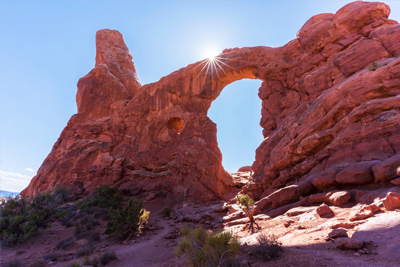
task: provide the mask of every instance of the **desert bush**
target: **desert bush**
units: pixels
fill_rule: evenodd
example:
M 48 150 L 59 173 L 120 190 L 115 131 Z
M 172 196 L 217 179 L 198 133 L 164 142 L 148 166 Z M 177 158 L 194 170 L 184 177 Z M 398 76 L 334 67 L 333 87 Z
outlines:
M 98 267 L 100 265 L 100 261 L 98 257 L 96 257 L 90 258 L 89 256 L 85 256 L 85 257 L 82 263 L 83 266 L 88 265 L 95 267 Z
M 90 230 L 93 230 L 96 226 L 100 225 L 100 222 L 95 219 L 93 215 L 86 215 L 75 223 L 74 225 L 75 227 L 74 232 L 75 236 L 78 240 L 80 239 L 89 237 L 93 232 Z
M 103 265 L 105 265 L 109 263 L 110 261 L 117 260 L 117 257 L 115 251 L 106 251 L 108 252 L 104 252 L 101 256 L 100 254 L 100 263 Z
M 62 225 L 66 227 L 70 227 L 74 225 L 74 224 L 71 220 L 71 218 L 65 217 L 63 218 L 61 218 L 60 221 Z
M 372 61 L 370 66 L 369 64 L 369 70 L 372 71 L 376 71 L 374 70 L 378 69 L 378 63 L 375 61 Z
M 141 222 L 141 218 L 144 213 L 143 205 L 143 201 L 139 201 L 130 199 L 128 205 L 121 210 L 110 208 L 109 212 L 110 218 L 107 225 L 106 234 L 113 235 L 116 239 L 120 240 L 124 240 L 126 239 L 135 237 L 136 233 L 138 230 Z
M 108 210 L 110 210 L 106 208 L 94 207 L 89 207 L 91 208 L 86 208 L 85 211 L 86 213 L 94 216 L 94 218 L 100 218 L 100 217 L 104 219 L 105 216 L 108 215 Z
M 66 250 L 76 245 L 76 242 L 74 238 L 73 237 L 69 237 L 60 241 L 56 244 L 56 249 L 59 249 Z
M 163 217 L 170 217 L 171 209 L 170 209 L 166 207 L 166 208 L 163 209 L 162 214 Z
M 66 194 L 64 189 L 57 189 L 53 192 L 49 191 L 45 193 L 36 195 L 30 198 L 13 198 L 1 205 L 0 209 L 1 211 L 1 240 L 3 245 L 11 245 L 23 242 L 34 236 L 37 230 L 41 227 L 45 227 L 50 220 L 56 218 L 61 218 L 65 216 L 65 212 L 58 209 L 59 206 L 64 203 L 64 199 L 68 198 L 63 194 Z
M 114 187 L 111 187 L 107 185 L 103 185 L 94 189 L 92 193 L 84 198 L 76 202 L 75 207 L 79 209 L 85 210 L 93 207 L 97 207 L 104 208 L 108 210 L 109 208 L 118 209 L 121 207 L 121 203 L 123 199 L 122 191 Z
M 57 186 L 54 191 L 53 194 L 56 198 L 57 196 L 61 201 L 63 203 L 67 202 L 71 197 L 71 191 L 64 186 Z
M 92 253 L 94 249 L 92 245 L 89 242 L 85 244 L 77 251 L 77 256 L 78 258 L 84 256 L 88 256 Z
M 47 262 L 43 259 L 38 259 L 34 261 L 29 264 L 28 267 L 43 267 L 47 266 Z
M 14 259 L 9 261 L 3 266 L 6 267 L 20 267 L 22 266 L 22 262 L 18 259 Z
M 88 236 L 87 238 L 89 242 L 95 242 L 100 240 L 100 233 L 97 231 L 92 231 Z
M 196 267 L 205 266 L 235 266 L 236 264 L 235 257 L 239 251 L 240 248 L 238 238 L 237 236 L 230 232 L 208 232 L 200 226 L 199 228 L 192 229 L 185 227 L 180 230 L 184 237 L 180 241 L 174 252 L 175 256 L 179 257 L 183 254 L 186 256 L 191 265 Z
M 254 254 L 258 256 L 260 258 L 264 260 L 268 260 L 279 257 L 282 253 L 283 252 L 282 245 L 283 244 L 278 241 L 277 242 L 277 237 L 274 235 L 269 235 L 261 234 L 257 237 L 257 241 L 260 243 L 254 247 Z
M 254 202 L 247 194 L 244 196 L 237 195 L 237 202 L 239 207 L 243 210 L 250 220 L 252 222 L 254 222 L 253 211 L 254 213 Z
M 42 257 L 44 260 L 51 261 L 58 261 L 60 259 L 61 255 L 58 253 L 50 253 L 48 254 L 47 254 Z
M 73 262 L 68 265 L 71 267 L 81 267 L 81 264 L 80 264 L 76 262 Z
M 16 254 L 19 255 L 26 253 L 26 251 L 21 249 L 19 250 L 18 251 L 17 249 Z

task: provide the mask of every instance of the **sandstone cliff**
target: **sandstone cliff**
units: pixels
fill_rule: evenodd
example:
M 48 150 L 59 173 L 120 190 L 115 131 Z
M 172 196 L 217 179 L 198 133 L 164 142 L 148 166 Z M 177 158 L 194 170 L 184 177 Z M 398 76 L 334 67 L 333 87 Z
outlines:
M 241 190 L 250 194 L 256 199 L 259 210 L 269 210 L 298 200 L 311 194 L 329 190 L 358 188 L 364 186 L 385 186 L 398 177 L 396 170 L 400 163 L 400 24 L 388 18 L 391 9 L 383 3 L 355 2 L 342 7 L 336 14 L 320 14 L 309 19 L 298 32 L 297 38 L 280 48 L 254 47 L 226 49 L 218 58 L 223 62 L 215 69 L 203 68 L 207 61 L 197 62 L 161 78 L 158 82 L 141 86 L 138 80 L 132 58 L 119 31 L 101 30 L 96 35 L 96 67 L 78 82 L 77 102 L 78 112 L 70 120 L 29 186 L 21 194 L 26 196 L 62 185 L 69 186 L 78 194 L 88 194 L 96 186 L 106 184 L 118 187 L 132 195 L 163 190 L 168 193 L 171 200 L 178 201 L 188 197 L 199 202 L 232 197 L 233 189 L 242 186 L 222 166 L 222 155 L 218 147 L 216 136 L 216 126 L 207 116 L 208 109 L 226 85 L 244 78 L 259 79 L 263 81 L 258 93 L 262 103 L 260 124 L 265 138 L 256 151 L 256 159 L 252 166 L 253 174 L 249 181 Z

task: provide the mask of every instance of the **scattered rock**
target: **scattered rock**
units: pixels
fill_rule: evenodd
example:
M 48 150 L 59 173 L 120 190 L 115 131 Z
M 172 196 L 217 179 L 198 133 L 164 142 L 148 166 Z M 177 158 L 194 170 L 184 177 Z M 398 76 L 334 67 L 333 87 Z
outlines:
M 373 166 L 381 161 L 364 161 L 360 162 L 351 164 L 343 170 L 338 173 L 335 178 L 335 181 L 341 184 L 365 184 L 373 181 L 374 180 L 372 172 L 372 166 Z
M 237 212 L 227 215 L 229 216 L 224 216 L 223 218 L 223 222 L 227 222 L 239 219 L 240 218 L 241 218 L 245 217 L 245 213 L 242 211 L 237 211 Z
M 333 230 L 332 230 L 325 239 L 326 240 L 335 239 L 341 237 L 348 237 L 347 231 L 344 229 L 338 228 Z
M 259 215 L 255 215 L 254 218 L 256 220 L 264 221 L 272 219 L 271 218 L 271 217 L 267 215 L 263 214 L 257 214 Z
M 297 208 L 293 208 L 289 210 L 285 213 L 288 217 L 291 217 L 299 215 L 304 213 L 311 212 L 315 210 L 315 208 L 305 207 L 295 207 Z
M 391 183 L 395 185 L 400 186 L 400 178 L 395 178 L 397 179 L 391 180 Z M 400 169 L 399 167 L 398 170 Z
M 338 248 L 346 250 L 357 250 L 362 248 L 364 244 L 364 241 L 357 240 L 346 237 L 340 237 L 336 239 L 335 238 L 335 243 Z
M 397 169 L 400 165 L 400 155 L 396 155 L 394 156 L 389 158 L 375 165 L 372 169 L 374 173 L 375 181 L 380 182 L 390 181 L 391 180 L 398 177 L 397 173 Z
M 386 194 L 386 198 L 384 199 L 383 200 L 383 204 L 386 210 L 390 211 L 395 209 L 400 208 L 400 193 L 390 192 Z
M 350 213 L 349 218 L 350 221 L 362 220 L 372 216 L 375 212 L 379 211 L 380 209 L 377 205 L 373 204 L 369 205 L 363 206 L 358 210 L 354 211 Z
M 283 225 L 287 228 L 293 223 L 295 222 L 292 220 L 285 220 L 283 223 Z
M 327 196 L 329 201 L 333 204 L 337 206 L 341 206 L 345 204 L 349 201 L 351 197 L 351 193 L 348 191 L 337 191 L 339 192 L 328 193 Z
M 333 213 L 330 207 L 328 206 L 324 203 L 320 205 L 316 210 L 317 214 L 319 214 L 321 216 L 328 215 L 326 214 Z
M 153 193 L 149 194 L 145 199 L 147 201 L 149 201 L 155 198 L 155 194 Z
M 237 225 L 243 224 L 250 223 L 250 222 L 249 218 L 242 218 L 240 219 L 229 221 L 223 224 L 224 227 L 227 227 Z

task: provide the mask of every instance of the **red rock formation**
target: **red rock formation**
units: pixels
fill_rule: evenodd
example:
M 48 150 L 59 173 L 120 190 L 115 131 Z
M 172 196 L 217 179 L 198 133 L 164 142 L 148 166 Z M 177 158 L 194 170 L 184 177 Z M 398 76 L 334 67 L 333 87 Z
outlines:
M 330 189 L 344 189 L 374 184 L 378 186 L 385 185 L 397 177 L 396 169 L 400 150 L 400 24 L 387 18 L 391 10 L 384 3 L 354 2 L 343 7 L 335 14 L 320 14 L 309 19 L 298 33 L 298 37 L 281 48 L 260 47 L 227 49 L 218 57 L 225 63 L 216 69 L 203 68 L 207 61 L 198 62 L 176 71 L 154 83 L 140 86 L 131 57 L 120 34 L 116 31 L 102 30 L 97 33 L 96 42 L 97 51 L 95 68 L 78 82 L 77 104 L 78 112 L 71 119 L 29 186 L 20 194 L 29 195 L 52 188 L 60 184 L 69 186 L 79 193 L 88 194 L 96 185 L 107 184 L 116 186 L 133 195 L 149 191 L 166 190 L 174 201 L 189 197 L 199 201 L 231 197 L 232 187 L 239 186 L 222 167 L 222 156 L 217 144 L 215 124 L 207 117 L 207 110 L 226 85 L 243 78 L 259 79 L 263 81 L 259 94 L 262 104 L 260 124 L 265 138 L 256 151 L 256 159 L 252 166 L 253 178 L 242 190 L 261 200 L 256 203 L 258 211 L 269 210 L 298 200 L 313 193 Z M 378 66 L 368 68 L 374 60 Z

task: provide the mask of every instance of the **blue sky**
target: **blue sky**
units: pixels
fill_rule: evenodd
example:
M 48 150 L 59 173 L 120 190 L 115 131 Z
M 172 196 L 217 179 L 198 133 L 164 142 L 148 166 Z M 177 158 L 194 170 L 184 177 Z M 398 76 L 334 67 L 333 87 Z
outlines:
M 296 33 L 311 16 L 321 13 L 333 13 L 350 1 L 203 1 L 177 1 L 173 0 L 155 1 L 36 1 L 0 0 L 0 172 L 2 190 L 19 191 L 25 188 L 50 151 L 70 117 L 76 112 L 75 98 L 77 81 L 95 66 L 95 32 L 102 28 L 116 29 L 122 33 L 133 57 L 141 84 L 154 82 L 180 68 L 205 58 L 205 53 L 211 49 L 220 52 L 225 48 L 264 45 L 274 47 L 281 46 L 295 38 Z M 262 140 L 261 128 L 258 124 L 260 119 L 261 103 L 256 94 L 261 81 L 243 80 L 227 86 L 209 110 L 209 116 L 217 124 L 219 145 L 223 155 L 223 165 L 230 172 L 236 171 L 239 167 L 252 164 L 256 148 Z M 400 20 L 400 3 L 395 1 L 385 1 L 392 9 L 391 19 Z

